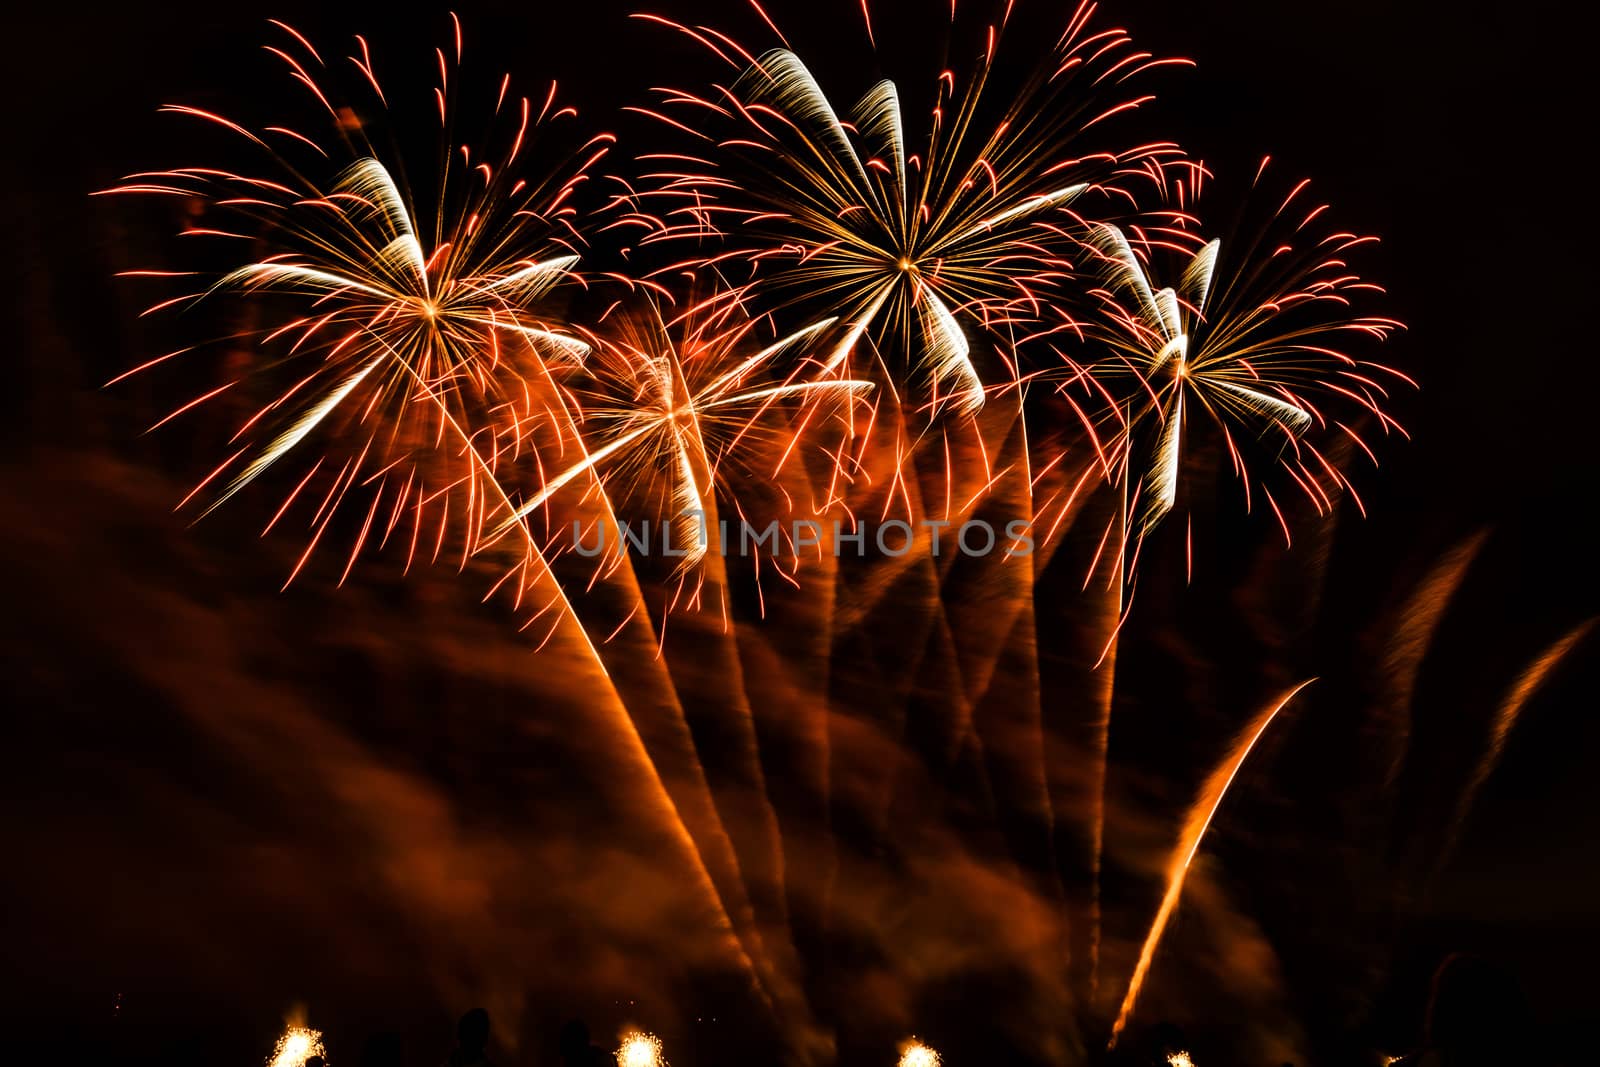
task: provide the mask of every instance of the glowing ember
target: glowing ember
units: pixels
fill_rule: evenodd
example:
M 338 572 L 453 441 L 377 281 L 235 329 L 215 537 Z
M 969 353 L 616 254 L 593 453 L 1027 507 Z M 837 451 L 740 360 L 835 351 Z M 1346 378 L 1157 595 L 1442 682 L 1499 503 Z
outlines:
M 898 1067 L 940 1067 L 941 1059 L 938 1053 L 930 1047 L 913 1038 L 903 1047 Z
M 622 1042 L 616 1053 L 617 1067 L 668 1067 L 662 1053 L 662 1044 L 659 1038 L 652 1034 L 634 1031 L 624 1035 Z
M 321 1032 L 301 1026 L 291 1024 L 279 1039 L 269 1062 L 269 1067 L 303 1067 L 309 1058 L 316 1056 L 325 1056 L 325 1050 L 321 1040 Z

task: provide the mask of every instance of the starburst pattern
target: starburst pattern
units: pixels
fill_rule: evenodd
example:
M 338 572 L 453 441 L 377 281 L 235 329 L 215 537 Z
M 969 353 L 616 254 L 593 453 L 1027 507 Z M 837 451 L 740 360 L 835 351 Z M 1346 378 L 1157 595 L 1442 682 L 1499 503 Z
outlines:
M 580 363 L 589 346 L 550 316 L 549 293 L 572 274 L 580 245 L 569 200 L 604 153 L 606 138 L 596 139 L 540 176 L 527 177 L 530 150 L 546 127 L 569 113 L 555 107 L 553 85 L 542 105 L 511 95 L 509 79 L 501 83 L 494 111 L 507 131 L 487 156 L 463 144 L 446 150 L 433 194 L 420 198 L 406 190 L 366 137 L 366 123 L 352 107 L 335 105 L 321 56 L 301 36 L 286 26 L 293 48 L 272 48 L 336 133 L 328 146 L 286 125 L 251 128 L 220 115 L 185 106 L 165 109 L 207 123 L 267 162 L 259 171 L 193 166 L 138 174 L 108 192 L 180 197 L 202 216 L 183 232 L 236 247 L 245 242 L 258 254 L 210 281 L 203 272 L 185 274 L 205 287 L 155 306 L 196 310 L 236 297 L 265 324 L 228 337 L 220 347 L 232 355 L 224 381 L 173 415 L 220 396 L 248 394 L 229 455 L 195 490 L 212 510 L 291 456 L 303 454 L 302 470 L 268 528 L 298 504 L 313 515 L 305 561 L 348 501 L 362 497 L 366 513 L 352 541 L 350 562 L 368 542 L 382 543 L 407 523 L 411 550 L 441 548 L 449 526 L 456 525 L 466 559 L 490 510 L 502 504 L 497 478 L 521 453 L 528 422 L 549 416 L 558 402 L 554 378 Z M 447 93 L 460 58 L 459 29 L 453 63 L 440 51 L 439 118 L 447 132 L 453 97 Z M 381 113 L 384 99 L 363 41 L 352 59 Z M 192 346 L 136 369 L 194 356 Z
M 749 66 L 730 86 L 708 96 L 672 91 L 656 115 L 697 136 L 699 148 L 665 158 L 674 167 L 652 175 L 664 225 L 654 239 L 725 236 L 728 249 L 703 258 L 712 262 L 745 261 L 756 273 L 748 289 L 778 306 L 799 305 L 840 318 L 846 327 L 824 361 L 829 370 L 841 368 L 864 337 L 876 348 L 892 389 L 908 374 L 934 405 L 970 414 L 985 403 L 985 386 L 968 332 L 976 328 L 1008 339 L 1017 325 L 1035 320 L 1057 286 L 1072 274 L 1073 235 L 1083 221 L 1069 210 L 1087 190 L 1139 172 L 1138 162 L 1171 154 L 1171 144 L 1148 144 L 1096 151 L 1079 145 L 1087 131 L 1148 98 L 1118 94 L 1124 82 L 1169 62 L 1135 50 L 1125 32 L 1092 26 L 1093 4 L 1077 9 L 1046 65 L 1020 84 L 995 88 L 1001 26 L 991 27 L 987 46 L 959 90 L 954 72 L 940 76 L 924 134 L 909 135 L 900 90 L 893 81 L 879 81 L 847 114 L 837 110 L 803 60 L 790 49 L 774 49 L 756 58 L 736 47 Z M 685 108 L 693 115 L 681 122 L 668 114 Z M 725 38 L 712 44 L 727 59 Z

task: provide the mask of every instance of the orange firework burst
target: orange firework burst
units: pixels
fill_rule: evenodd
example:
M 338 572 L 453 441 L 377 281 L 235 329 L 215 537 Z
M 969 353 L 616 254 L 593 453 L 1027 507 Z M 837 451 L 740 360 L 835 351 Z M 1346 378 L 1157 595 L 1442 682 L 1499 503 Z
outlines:
M 871 383 L 822 374 L 804 353 L 826 334 L 833 320 L 823 320 L 766 343 L 756 338 L 759 324 L 724 289 L 677 312 L 652 290 L 640 289 L 640 300 L 615 304 L 588 336 L 594 354 L 572 388 L 579 425 L 579 446 L 566 466 L 548 472 L 539 491 L 504 519 L 498 530 L 508 529 L 547 505 L 569 485 L 583 486 L 585 498 L 598 489 L 609 513 L 643 511 L 673 527 L 671 551 L 688 568 L 705 556 L 717 507 L 717 489 L 731 470 L 774 478 L 818 423 L 871 390 Z
M 329 67 L 307 39 L 279 23 L 288 38 L 283 48 L 269 46 L 335 134 L 322 142 L 288 125 L 250 126 L 208 111 L 175 105 L 164 110 L 202 121 L 269 163 L 262 174 L 229 167 L 186 167 L 134 175 L 109 192 L 179 197 L 197 219 L 182 232 L 246 250 L 218 275 L 188 272 L 202 287 L 150 309 L 187 308 L 229 296 L 247 299 L 254 326 L 226 339 L 231 358 L 220 383 L 166 418 L 170 419 L 216 397 L 244 395 L 230 454 L 189 496 L 208 498 L 207 512 L 293 455 L 306 454 L 269 529 L 297 507 L 310 515 L 310 540 L 296 573 L 349 500 L 362 498 L 364 517 L 353 537 L 350 563 L 370 541 L 384 542 L 407 523 L 411 551 L 438 553 L 453 522 L 462 534 L 464 559 L 490 511 L 505 504 L 495 476 L 520 453 L 527 424 L 546 416 L 556 395 L 552 375 L 580 361 L 588 346 L 547 315 L 548 293 L 574 269 L 580 244 L 571 195 L 606 150 L 604 137 L 563 153 L 562 164 L 535 177 L 524 176 L 529 158 L 557 121 L 575 114 L 556 105 L 554 84 L 537 102 L 511 93 L 509 76 L 499 84 L 493 111 L 501 130 L 482 151 L 448 142 L 461 47 L 458 23 L 452 52 L 438 51 L 437 116 L 448 138 L 434 189 L 423 199 L 403 185 L 399 160 L 386 160 L 369 139 L 363 114 L 388 108 L 365 41 L 352 57 L 366 104 L 336 105 Z M 130 374 L 194 352 L 192 347 L 149 362 Z

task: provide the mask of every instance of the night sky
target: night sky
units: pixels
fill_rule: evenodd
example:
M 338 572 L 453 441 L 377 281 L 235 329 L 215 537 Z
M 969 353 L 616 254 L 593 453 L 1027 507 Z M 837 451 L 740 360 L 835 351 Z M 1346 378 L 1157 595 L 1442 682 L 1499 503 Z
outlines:
M 196 527 L 171 509 L 223 445 L 217 426 L 143 435 L 174 397 L 143 383 L 99 388 L 165 340 L 136 320 L 142 294 L 111 275 L 151 260 L 170 221 L 146 205 L 89 198 L 127 173 L 186 159 L 185 130 L 154 112 L 172 100 L 222 108 L 283 87 L 261 46 L 275 17 L 326 43 L 367 34 L 398 98 L 426 93 L 431 48 L 448 32 L 446 9 L 399 17 L 378 6 L 178 2 L 159 9 L 38 4 L 9 18 L 10 146 L 0 167 L 11 371 L 3 397 L 0 556 L 7 562 L 4 669 L 6 1008 L 24 1043 L 63 1063 L 107 1049 L 105 1062 L 256 1063 L 297 1003 L 328 1031 L 334 1064 L 357 1063 L 367 1033 L 401 1030 L 412 1065 L 438 1062 L 458 1012 L 481 1000 L 496 1014 L 501 1063 L 553 1063 L 553 1027 L 581 1013 L 605 1039 L 622 1023 L 654 1024 L 687 1066 L 768 1060 L 745 1050 L 778 1039 L 747 1016 L 713 949 L 684 934 L 702 920 L 663 835 L 590 735 L 582 694 L 563 687 L 448 567 L 403 581 L 381 566 L 336 592 L 337 566 L 277 593 L 299 550 L 292 537 L 257 539 L 266 499 L 227 508 Z M 1423 384 L 1394 405 L 1412 440 L 1386 439 L 1381 470 L 1358 478 L 1368 517 L 1348 507 L 1285 550 L 1271 517 L 1223 518 L 1198 538 L 1202 561 L 1188 590 L 1170 552 L 1150 566 L 1178 580 L 1130 633 L 1113 739 L 1106 912 L 1122 926 L 1106 957 L 1122 969 L 1159 894 L 1158 869 L 1186 802 L 1239 723 L 1288 682 L 1317 674 L 1319 686 L 1209 841 L 1190 922 L 1175 929 L 1143 1023 L 1176 1020 L 1213 1065 L 1283 1053 L 1332 1065 L 1415 1044 L 1431 970 L 1450 951 L 1482 952 L 1515 971 L 1551 1048 L 1586 1047 L 1600 1019 L 1600 941 L 1594 637 L 1579 645 L 1529 704 L 1448 865 L 1430 879 L 1433 856 L 1501 694 L 1540 651 L 1600 610 L 1600 555 L 1594 551 L 1594 217 L 1587 204 L 1593 26 L 1544 0 L 1481 13 L 1442 5 L 1122 2 L 1101 9 L 1146 49 L 1199 63 L 1151 78 L 1159 102 L 1137 121 L 1171 134 L 1221 175 L 1246 179 L 1265 153 L 1288 173 L 1309 175 L 1342 224 L 1384 239 L 1363 265 L 1407 327 L 1384 355 Z M 586 124 L 620 133 L 619 162 L 652 135 L 619 107 L 722 73 L 697 50 L 613 0 L 576 4 L 459 3 L 470 70 L 558 82 Z M 766 5 L 824 82 L 850 100 L 879 76 L 925 76 L 947 41 L 942 2 L 875 3 L 876 57 L 848 0 Z M 1030 976 L 975 965 L 911 1007 L 957 1067 L 994 1053 L 1046 1063 L 1008 1035 L 1011 989 Z M 1387 786 L 1370 769 L 1391 661 L 1431 577 L 1471 556 L 1416 670 L 1410 756 Z M 1038 902 L 954 848 L 895 868 L 905 879 L 945 878 L 1022 915 Z M 734 0 L 669 0 L 649 9 L 763 42 L 760 22 Z M 865 1025 L 840 1037 L 840 1063 L 883 1062 L 884 1033 Z M 1071 672 L 1066 621 L 1041 619 L 1042 672 Z M 1066 9 L 1028 0 L 1022 25 L 1057 26 Z M 824 1016 L 848 995 L 810 989 Z M 655 886 L 636 906 L 618 901 L 629 884 Z

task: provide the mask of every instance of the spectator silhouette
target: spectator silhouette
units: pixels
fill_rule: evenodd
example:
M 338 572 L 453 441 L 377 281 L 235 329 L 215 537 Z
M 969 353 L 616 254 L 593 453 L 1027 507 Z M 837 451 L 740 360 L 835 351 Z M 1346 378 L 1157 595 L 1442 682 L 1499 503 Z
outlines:
M 1499 1067 L 1505 1063 L 1538 1063 L 1538 1055 L 1530 1047 L 1533 1041 L 1531 1016 L 1521 988 L 1512 974 L 1491 962 L 1474 956 L 1459 954 L 1446 958 L 1434 975 L 1427 1010 L 1423 1048 L 1400 1062 L 1406 1067 Z
M 484 1008 L 474 1008 L 465 1013 L 458 1022 L 456 1046 L 445 1062 L 444 1067 L 491 1067 L 486 1052 L 491 1028 L 489 1015 Z
M 575 1019 L 563 1025 L 559 1034 L 558 1043 L 563 1067 L 610 1067 L 614 1061 L 613 1057 L 604 1050 L 592 1044 L 590 1031 L 583 1021 Z

